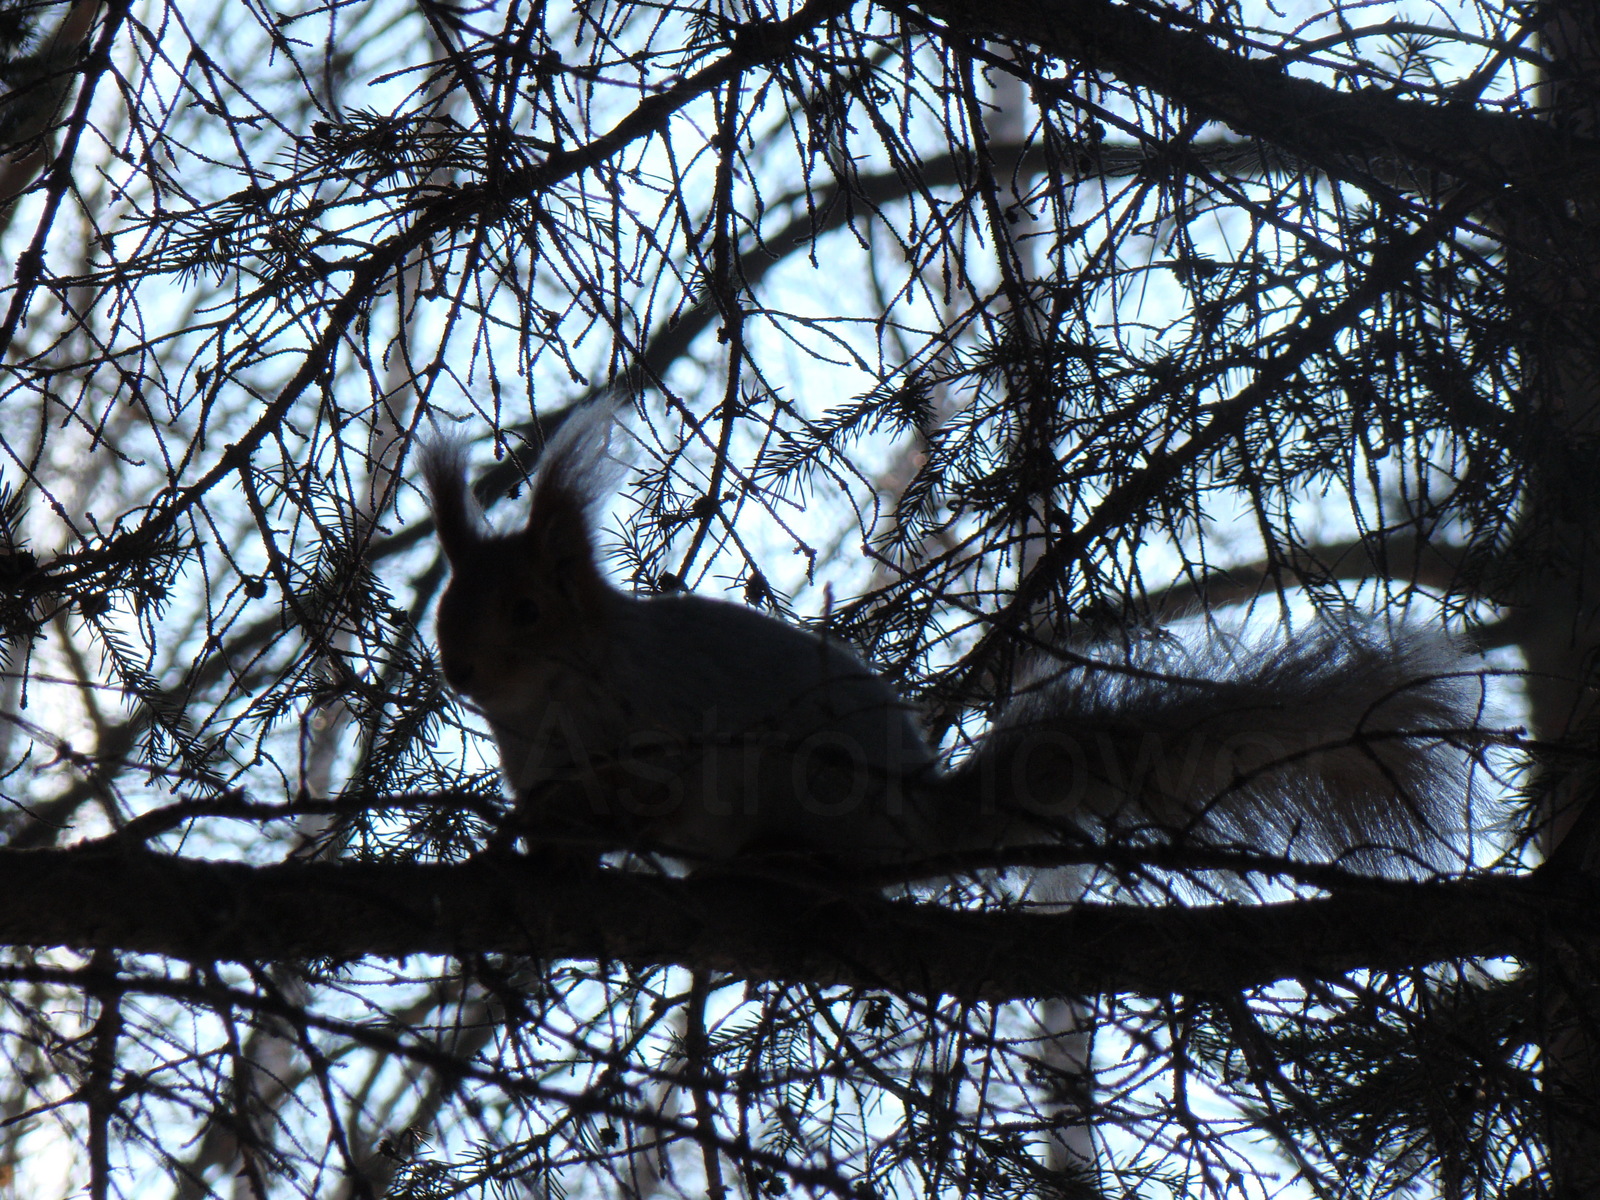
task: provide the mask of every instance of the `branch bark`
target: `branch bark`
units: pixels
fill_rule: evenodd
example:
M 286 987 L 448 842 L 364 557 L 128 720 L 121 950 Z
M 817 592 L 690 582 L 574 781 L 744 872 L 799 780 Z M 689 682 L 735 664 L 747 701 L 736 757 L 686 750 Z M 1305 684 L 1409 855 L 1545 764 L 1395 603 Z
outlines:
M 967 912 L 858 892 L 722 874 L 673 879 L 622 871 L 543 873 L 529 859 L 482 858 L 456 865 L 299 862 L 258 867 L 88 846 L 65 850 L 0 851 L 0 940 L 11 945 L 148 952 L 194 962 L 332 959 L 488 952 L 724 970 L 752 979 L 803 981 L 993 1001 L 1109 992 L 1166 993 L 1227 991 L 1288 978 L 1334 978 L 1356 969 L 1397 970 L 1452 958 L 1540 954 L 1551 940 L 1594 937 L 1600 885 L 1569 878 L 1558 885 L 1542 875 L 1427 884 L 1373 882 L 1334 898 L 1273 904 L 1160 907 L 1081 905 L 1063 913 Z
M 1526 116 L 1483 111 L 1467 105 L 1438 105 L 1367 91 L 1343 91 L 1286 73 L 1287 63 L 1279 57 L 1250 58 L 1219 46 L 1207 33 L 1162 23 L 1126 5 L 1102 0 L 937 0 L 923 0 L 916 7 L 970 37 L 1003 36 L 1164 95 L 1190 109 L 1294 154 L 1340 178 L 1371 179 L 1372 172 L 1359 165 L 1368 158 L 1398 159 L 1464 184 L 1483 197 L 1508 187 L 1553 197 L 1589 196 L 1600 181 L 1600 141 L 1567 133 Z

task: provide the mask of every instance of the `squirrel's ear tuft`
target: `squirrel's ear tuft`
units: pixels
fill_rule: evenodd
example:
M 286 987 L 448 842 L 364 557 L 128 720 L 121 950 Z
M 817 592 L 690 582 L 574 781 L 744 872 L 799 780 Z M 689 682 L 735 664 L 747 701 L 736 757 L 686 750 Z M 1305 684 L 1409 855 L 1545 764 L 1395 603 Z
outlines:
M 424 443 L 419 454 L 421 470 L 429 493 L 438 539 L 447 559 L 456 563 L 465 551 L 482 540 L 479 509 L 466 484 L 466 458 L 464 448 L 459 442 L 441 439 Z
M 552 415 L 546 426 L 548 434 L 538 461 L 536 494 L 547 491 L 564 491 L 593 517 L 613 492 L 627 467 L 615 450 L 620 428 L 617 419 L 618 406 L 614 397 L 605 397 Z
M 604 588 L 597 560 L 594 533 L 599 515 L 625 466 L 611 451 L 616 431 L 616 404 L 608 399 L 567 410 L 545 444 L 534 482 L 532 501 L 524 537 L 529 555 L 562 586 L 582 598 Z

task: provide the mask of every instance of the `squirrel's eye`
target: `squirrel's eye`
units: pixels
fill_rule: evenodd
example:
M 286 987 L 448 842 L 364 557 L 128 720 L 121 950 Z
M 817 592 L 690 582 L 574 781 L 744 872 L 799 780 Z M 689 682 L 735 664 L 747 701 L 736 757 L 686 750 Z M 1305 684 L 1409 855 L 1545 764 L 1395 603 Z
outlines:
M 530 598 L 520 597 L 513 601 L 510 614 L 512 623 L 519 626 L 531 625 L 537 623 L 540 617 L 540 610 L 538 604 Z

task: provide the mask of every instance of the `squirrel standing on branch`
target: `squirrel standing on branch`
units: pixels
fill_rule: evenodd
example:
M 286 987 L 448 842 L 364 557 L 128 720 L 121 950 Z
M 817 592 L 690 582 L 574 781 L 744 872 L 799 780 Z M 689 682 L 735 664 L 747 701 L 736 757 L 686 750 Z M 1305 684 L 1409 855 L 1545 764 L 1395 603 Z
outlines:
M 1467 759 L 1449 739 L 1472 726 L 1473 705 L 1456 655 L 1441 635 L 1416 631 L 1389 638 L 1326 624 L 1296 639 L 1283 633 L 1253 644 L 1212 632 L 1196 649 L 1148 638 L 1125 648 L 1078 647 L 1045 657 L 985 738 L 954 770 L 942 769 L 909 704 L 846 647 L 742 606 L 686 593 L 636 598 L 610 586 L 596 561 L 594 513 L 614 484 L 610 411 L 600 405 L 569 417 L 544 449 L 525 527 L 511 534 L 488 534 L 467 487 L 461 450 L 436 443 L 421 458 L 440 541 L 453 575 L 438 607 L 437 634 L 445 679 L 488 720 L 517 807 L 516 829 L 533 847 L 562 844 L 663 853 L 691 864 L 787 853 L 846 868 L 900 867 L 956 853 L 1051 841 L 1073 831 L 1151 834 L 1386 870 L 1395 855 L 1414 864 L 1441 864 L 1468 793 Z

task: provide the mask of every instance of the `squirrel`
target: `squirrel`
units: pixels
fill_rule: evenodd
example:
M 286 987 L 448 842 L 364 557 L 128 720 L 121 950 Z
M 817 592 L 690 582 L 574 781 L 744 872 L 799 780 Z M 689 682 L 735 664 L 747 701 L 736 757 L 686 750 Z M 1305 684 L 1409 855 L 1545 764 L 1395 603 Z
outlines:
M 570 416 L 549 439 L 534 477 L 528 521 L 515 533 L 489 534 L 468 488 L 460 445 L 434 442 L 421 455 L 439 542 L 452 573 L 436 612 L 443 678 L 487 719 L 516 808 L 513 822 L 529 845 L 649 851 L 691 865 L 795 853 L 846 868 L 882 868 L 1081 835 L 1162 836 L 1391 870 L 1395 860 L 1437 867 L 1468 792 L 1467 761 L 1450 736 L 1471 726 L 1473 707 L 1458 655 L 1441 634 L 1411 629 L 1385 636 L 1326 622 L 1294 637 L 1282 632 L 1254 643 L 1212 632 L 1197 645 L 1140 637 L 1119 648 L 1073 646 L 1043 654 L 989 731 L 954 768 L 943 768 L 910 703 L 843 644 L 740 605 L 687 593 L 629 596 L 605 580 L 596 553 L 596 513 L 619 469 L 608 448 L 614 416 L 599 404 Z

